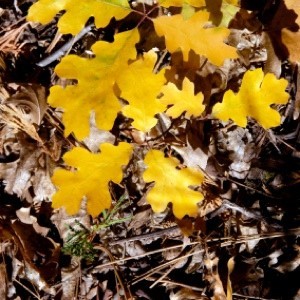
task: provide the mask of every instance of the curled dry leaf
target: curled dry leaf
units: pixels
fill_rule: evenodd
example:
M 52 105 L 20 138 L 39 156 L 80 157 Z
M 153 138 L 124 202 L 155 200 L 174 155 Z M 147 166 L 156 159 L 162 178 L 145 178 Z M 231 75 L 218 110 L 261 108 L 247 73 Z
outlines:
M 16 144 L 20 147 L 19 159 L 13 162 L 4 164 L 5 163 L 0 164 L 0 178 L 4 180 L 5 186 L 5 191 L 10 194 L 14 193 L 21 198 L 31 202 L 34 200 L 40 201 L 45 200 L 50 200 L 55 190 L 50 178 L 50 171 L 53 166 L 52 164 L 46 165 L 46 161 L 50 161 L 50 158 L 34 143 L 31 142 L 25 134 L 19 133 L 16 135 L 17 139 Z M 28 189 L 33 188 L 34 195 L 32 196 Z
M 22 86 L 19 86 L 17 92 L 6 100 L 4 103 L 10 105 L 8 106 L 13 106 L 22 112 L 25 120 L 30 123 L 39 125 L 40 124 L 45 113 L 47 108 L 46 89 L 42 86 L 35 84 L 28 85 L 23 84 Z
M 218 137 L 217 146 L 218 150 L 222 153 L 228 153 L 229 158 L 232 162 L 229 166 L 229 175 L 236 178 L 240 179 L 244 179 L 248 175 L 251 165 L 251 161 L 255 156 L 255 152 L 256 148 L 251 135 L 248 130 L 240 127 L 236 127 L 232 128 L 229 128 L 226 132 L 225 129 L 218 132 Z
M 171 291 L 169 300 L 183 300 L 181 299 L 190 300 L 205 300 L 209 298 L 204 297 L 202 292 L 196 292 L 189 288 L 181 288 L 177 291 Z
M 299 50 L 300 38 L 300 30 L 299 32 L 300 24 L 300 5 L 298 1 L 290 0 L 283 0 L 277 2 L 275 14 L 270 13 L 272 17 L 268 20 L 268 16 L 265 26 L 267 30 L 267 34 L 269 35 L 276 53 L 281 60 L 289 58 L 292 62 L 296 62 L 300 60 Z M 266 44 L 266 47 L 269 51 L 270 45 Z
M 41 289 L 49 283 L 53 281 L 57 275 L 59 271 L 59 266 L 58 262 L 60 249 L 59 245 L 49 238 L 41 235 L 37 233 L 32 225 L 23 223 L 19 220 L 12 220 L 9 231 L 18 247 L 18 249 L 21 253 L 24 260 L 28 266 L 31 270 L 32 278 L 36 285 L 40 287 Z
M 213 294 L 212 299 L 224 300 L 228 300 L 227 299 L 222 282 L 219 275 L 218 266 L 219 258 L 217 257 L 208 257 L 204 260 L 204 264 L 206 269 L 205 278 L 208 282 L 210 286 L 210 289 Z

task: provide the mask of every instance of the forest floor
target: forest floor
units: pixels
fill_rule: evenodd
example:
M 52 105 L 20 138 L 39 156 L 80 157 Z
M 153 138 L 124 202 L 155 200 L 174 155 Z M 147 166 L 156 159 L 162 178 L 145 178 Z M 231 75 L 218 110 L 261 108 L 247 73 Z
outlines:
M 287 90 L 290 95 L 289 104 L 278 106 L 283 124 L 271 130 L 264 130 L 252 119 L 244 129 L 230 122 L 217 124 L 210 120 L 185 120 L 178 118 L 171 130 L 162 134 L 158 131 L 153 139 L 157 145 L 167 142 L 173 146 L 166 150 L 176 155 L 181 162 L 188 160 L 204 160 L 203 166 L 206 176 L 204 183 L 205 198 L 199 205 L 198 216 L 194 218 L 186 216 L 180 220 L 173 216 L 171 204 L 163 213 L 154 213 L 146 198 L 149 187 L 142 179 L 143 168 L 138 158 L 134 158 L 122 184 L 111 184 L 112 208 L 93 218 L 87 214 L 84 201 L 78 214 L 70 216 L 62 209 L 53 209 L 50 201 L 55 189 L 50 179 L 54 168 L 61 165 L 63 154 L 75 146 L 97 149 L 98 144 L 110 140 L 140 142 L 138 134 L 129 129 L 127 118 L 119 116 L 112 130 L 105 134 L 95 128 L 87 140 L 79 142 L 74 135 L 64 136 L 60 111 L 49 106 L 46 101 L 50 86 L 61 83 L 54 71 L 60 56 L 42 66 L 38 65 L 44 57 L 49 57 L 71 40 L 71 35 L 57 35 L 57 18 L 47 25 L 34 24 L 25 20 L 32 0 L 16 1 L 0 1 L 0 226 L 0 299 L 172 299 L 300 299 L 300 135 L 299 92 L 300 72 L 297 65 L 285 60 L 279 64 L 279 74 L 289 82 Z M 91 45 L 100 38 L 110 40 L 112 27 L 100 30 L 92 27 L 86 36 L 68 46 L 68 52 L 89 58 Z M 247 30 L 247 48 L 244 55 L 255 54 L 247 63 L 262 67 L 266 61 L 263 46 L 251 43 L 260 34 Z M 215 68 L 203 82 L 203 87 L 218 90 L 220 78 Z M 247 23 L 257 22 L 257 12 L 248 12 Z M 25 128 L 22 117 L 34 122 L 33 127 Z

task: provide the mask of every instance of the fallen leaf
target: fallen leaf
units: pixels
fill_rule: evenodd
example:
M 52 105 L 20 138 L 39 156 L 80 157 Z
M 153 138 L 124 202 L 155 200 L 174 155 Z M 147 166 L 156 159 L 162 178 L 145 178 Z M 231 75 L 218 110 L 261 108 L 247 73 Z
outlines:
M 118 112 L 122 109 L 114 91 L 114 85 L 117 79 L 128 75 L 121 75 L 128 67 L 127 63 L 129 59 L 135 59 L 136 55 L 136 51 L 134 45 L 138 39 L 138 32 L 135 28 L 134 30 L 122 33 L 116 35 L 114 43 L 109 43 L 102 41 L 97 42 L 92 46 L 92 50 L 95 54 L 95 58 L 90 59 L 86 58 L 82 58 L 75 55 L 65 56 L 55 69 L 56 74 L 62 78 L 75 79 L 78 81 L 78 85 L 70 85 L 64 88 L 60 86 L 53 86 L 50 90 L 50 95 L 47 100 L 51 106 L 63 108 L 64 112 L 62 120 L 65 126 L 65 134 L 67 137 L 73 131 L 77 138 L 81 140 L 89 135 L 90 127 L 90 117 L 92 112 L 94 112 L 97 126 L 103 130 L 111 130 Z
M 157 35 L 165 37 L 166 44 L 166 48 L 172 53 L 176 51 L 180 48 L 183 53 L 184 60 L 188 60 L 189 51 L 192 50 L 197 54 L 206 56 L 212 63 L 221 66 L 225 59 L 233 58 L 237 58 L 236 49 L 224 43 L 224 41 L 230 32 L 229 29 L 222 27 L 211 27 L 211 22 L 209 22 L 209 12 L 205 11 L 199 11 L 186 21 L 181 15 L 165 16 L 158 17 L 153 21 Z M 206 28 L 209 24 L 210 28 Z
M 164 158 L 164 153 L 158 150 L 150 150 L 147 154 L 144 160 L 147 168 L 143 175 L 144 180 L 147 182 L 154 182 L 154 187 L 151 188 L 147 195 L 147 200 L 150 204 L 154 212 L 160 212 L 164 211 L 169 203 L 173 203 L 173 209 L 174 215 L 181 220 L 185 215 L 196 216 L 198 210 L 197 203 L 203 200 L 203 195 L 199 192 L 192 190 L 190 186 L 200 185 L 204 181 L 204 176 L 199 170 L 190 168 L 180 169 L 182 170 L 177 169 L 179 162 L 175 157 Z
M 194 84 L 186 78 L 183 81 L 182 90 L 178 90 L 175 84 L 169 83 L 160 90 L 163 94 L 159 101 L 165 105 L 173 105 L 167 109 L 167 115 L 172 116 L 170 117 L 176 118 L 180 116 L 184 111 L 187 118 L 196 117 L 200 116 L 206 107 L 202 104 L 203 100 L 203 95 L 201 92 L 194 96 Z
M 95 17 L 95 24 L 98 28 L 107 26 L 112 17 L 120 19 L 126 16 L 130 11 L 130 7 L 127 0 L 77 0 L 75 4 L 73 0 L 39 0 L 30 7 L 27 17 L 27 21 L 39 22 L 43 24 L 49 23 L 54 17 L 58 13 L 64 10 L 66 11 L 60 18 L 58 25 L 59 31 L 64 34 L 77 34 L 84 26 L 90 17 Z
M 153 116 L 156 114 L 164 111 L 166 107 L 157 98 L 163 85 L 165 82 L 164 74 L 162 71 L 155 75 L 152 71 L 157 58 L 155 51 L 151 51 L 146 53 L 143 58 L 136 61 L 129 65 L 129 66 L 118 79 L 117 83 L 121 91 L 121 97 L 128 101 L 130 103 L 123 107 L 122 111 L 124 115 L 134 120 L 132 124 L 136 129 L 147 132 L 153 127 L 155 126 L 158 120 Z
M 111 198 L 108 185 L 110 181 L 120 182 L 123 174 L 121 167 L 127 165 L 131 155 L 132 150 L 132 146 L 126 143 L 121 143 L 117 146 L 107 143 L 101 144 L 101 153 L 96 154 L 92 153 L 85 149 L 78 147 L 74 148 L 63 156 L 65 163 L 69 166 L 76 168 L 76 172 L 63 169 L 56 169 L 52 178 L 53 183 L 58 189 L 52 200 L 52 204 L 54 208 L 64 207 L 69 214 L 76 214 L 79 210 L 84 195 L 87 199 L 87 212 L 95 217 L 105 209 L 109 208 L 111 204 Z
M 272 104 L 286 104 L 290 95 L 285 90 L 288 83 L 285 79 L 276 79 L 274 74 L 269 73 L 264 76 L 264 74 L 261 68 L 247 71 L 244 76 L 242 82 L 239 92 L 236 95 L 231 89 L 225 92 L 222 103 L 217 103 L 213 108 L 212 115 L 221 120 L 226 121 L 230 119 L 234 121 L 238 125 L 245 128 L 247 124 L 247 116 L 254 118 L 260 125 L 266 129 L 280 125 L 280 114 L 269 106 Z
M 206 6 L 206 4 L 205 0 L 160 0 L 159 3 L 161 5 L 165 7 L 175 6 L 176 7 L 181 7 L 185 4 L 187 4 L 196 7 Z

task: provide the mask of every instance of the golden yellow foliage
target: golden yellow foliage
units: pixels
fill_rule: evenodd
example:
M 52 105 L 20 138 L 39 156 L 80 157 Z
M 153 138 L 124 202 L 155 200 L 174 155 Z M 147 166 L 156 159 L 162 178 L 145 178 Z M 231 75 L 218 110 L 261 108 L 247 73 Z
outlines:
M 181 7 L 185 5 L 186 4 L 196 7 L 205 7 L 207 2 L 212 0 L 159 0 L 159 4 L 165 7 L 175 6 L 176 7 Z M 239 2 L 238 0 L 223 0 L 222 3 L 223 4 L 229 4 L 231 5 L 238 6 Z M 217 1 L 215 1 L 219 3 L 221 2 Z
M 188 60 L 188 55 L 190 50 L 194 50 L 197 54 L 206 56 L 213 64 L 220 66 L 222 65 L 225 59 L 232 58 L 237 58 L 237 54 L 235 48 L 225 44 L 224 41 L 230 32 L 229 29 L 221 27 L 215 27 L 205 28 L 205 25 L 209 24 L 209 13 L 206 11 L 199 11 L 186 21 L 182 15 L 163 16 L 153 20 L 153 21 L 157 35 L 165 37 L 166 45 L 167 49 L 172 53 L 180 49 L 183 53 L 184 60 Z
M 299 29 L 300 25 L 300 5 L 299 1 L 287 0 L 283 1 L 289 10 L 289 13 L 292 9 L 297 14 L 297 18 L 295 22 L 298 27 L 297 31 L 290 30 L 290 28 L 283 28 L 281 32 L 281 37 L 284 44 L 287 48 L 289 52 L 289 58 L 291 61 L 298 62 L 300 61 L 299 44 L 300 46 L 300 33 Z M 288 14 L 287 16 L 286 14 L 285 18 L 289 18 Z
M 155 182 L 153 188 L 147 193 L 147 200 L 151 205 L 153 211 L 158 212 L 164 211 L 170 201 L 173 205 L 173 212 L 176 217 L 180 219 L 186 215 L 193 216 L 197 216 L 197 203 L 203 200 L 203 195 L 199 192 L 193 190 L 188 187 L 192 186 L 201 185 L 204 178 L 203 174 L 198 170 L 190 168 L 180 169 L 175 168 L 179 165 L 179 161 L 175 157 L 165 158 L 163 152 L 156 150 L 150 150 L 147 154 L 144 161 L 148 169 L 144 172 L 143 177 L 146 182 Z
M 214 107 L 212 112 L 213 116 L 225 121 L 231 119 L 239 126 L 244 127 L 247 125 L 247 116 L 254 118 L 258 122 L 266 129 L 280 125 L 280 114 L 269 106 L 272 104 L 286 104 L 288 100 L 289 96 L 285 91 L 288 83 L 285 79 L 277 79 L 274 74 L 269 73 L 264 76 L 264 74 L 261 68 L 252 71 L 250 70 L 245 73 L 239 92 L 236 94 L 231 90 L 227 91 L 224 96 L 222 103 L 217 103 Z
M 71 171 L 63 169 L 56 169 L 52 178 L 53 183 L 58 189 L 57 193 L 53 196 L 52 203 L 54 208 L 64 207 L 69 214 L 74 214 L 78 212 L 82 200 L 84 196 L 87 198 L 87 209 L 88 213 L 95 217 L 105 209 L 109 208 L 111 204 L 111 198 L 108 185 L 110 181 L 117 183 L 121 181 L 123 172 L 121 167 L 128 164 L 132 150 L 132 145 L 125 143 L 120 143 L 117 147 L 107 143 L 101 145 L 101 153 L 98 154 L 92 153 L 85 149 L 77 147 L 66 153 L 63 158 L 67 165 L 76 169 L 75 171 Z
M 84 26 L 88 19 L 92 16 L 95 18 L 95 24 L 98 28 L 107 26 L 112 17 L 120 19 L 126 16 L 130 11 L 130 7 L 127 0 L 77 0 L 75 3 L 74 0 L 39 0 L 30 7 L 27 18 L 28 21 L 39 22 L 43 24 L 50 22 L 57 13 L 63 10 L 66 10 L 65 14 L 60 18 L 58 25 L 59 31 L 64 34 L 70 33 L 73 34 L 77 34 Z
M 114 43 L 109 43 L 101 41 L 94 44 L 92 49 L 97 57 L 91 59 L 85 58 L 81 58 L 75 55 L 69 55 L 62 59 L 61 63 L 56 66 L 55 71 L 60 77 L 72 79 L 77 79 L 78 84 L 65 87 L 55 86 L 50 89 L 50 95 L 48 99 L 49 104 L 55 107 L 60 107 L 64 109 L 63 120 L 65 127 L 65 136 L 73 132 L 80 141 L 89 134 L 89 122 L 91 111 L 96 112 L 96 123 L 99 128 L 106 130 L 111 130 L 118 112 L 122 109 L 120 104 L 114 93 L 113 87 L 117 79 L 125 72 L 128 67 L 127 63 L 129 59 L 135 59 L 136 55 L 136 49 L 131 46 L 138 41 L 138 33 L 136 29 L 131 31 L 122 33 L 116 35 Z
M 65 136 L 73 132 L 80 141 L 89 134 L 90 114 L 95 111 L 96 124 L 100 129 L 111 130 L 117 115 L 121 111 L 127 117 L 133 119 L 132 126 L 139 130 L 147 132 L 157 124 L 156 114 L 164 112 L 173 118 L 178 118 L 183 112 L 187 118 L 200 116 L 205 110 L 202 93 L 194 94 L 194 83 L 183 76 L 181 91 L 171 82 L 166 84 L 165 71 L 154 74 L 153 70 L 157 57 L 154 51 L 150 51 L 137 60 L 135 46 L 139 39 L 138 28 L 115 35 L 113 44 L 101 41 L 95 43 L 92 48 L 95 57 L 90 59 L 71 55 L 64 57 L 54 70 L 59 77 L 77 81 L 73 85 L 51 87 L 48 100 L 50 105 L 62 108 L 64 112 L 62 119 L 65 129 Z M 221 66 L 225 59 L 237 58 L 236 49 L 224 43 L 230 31 L 225 27 L 235 14 L 238 0 L 226 0 L 215 2 L 200 0 L 160 0 L 159 5 L 166 7 L 174 6 L 182 8 L 182 14 L 167 16 L 159 16 L 152 19 L 157 36 L 164 36 L 167 50 L 173 53 L 181 49 L 184 61 L 188 61 L 189 54 L 196 53 L 198 70 L 199 54 L 207 57 L 214 65 Z M 109 181 L 120 182 L 122 178 L 122 166 L 128 164 L 133 147 L 125 142 L 118 145 L 101 144 L 101 153 L 93 154 L 78 146 L 64 155 L 64 161 L 71 169 L 57 169 L 52 178 L 59 191 L 53 196 L 53 207 L 64 206 L 69 214 L 78 212 L 83 197 L 87 197 L 87 210 L 94 217 L 112 204 L 108 187 Z M 284 79 L 277 80 L 273 74 L 264 75 L 261 69 L 245 72 L 239 93 L 229 90 L 224 95 L 223 102 L 215 105 L 212 112 L 213 116 L 222 120 L 232 119 L 237 125 L 246 127 L 248 116 L 254 118 L 266 129 L 280 124 L 280 114 L 269 106 L 273 104 L 285 104 L 289 98 L 285 90 L 287 83 Z M 178 218 L 197 215 L 197 203 L 203 199 L 202 193 L 194 190 L 190 186 L 198 186 L 203 182 L 204 176 L 199 170 L 190 168 L 178 169 L 179 161 L 174 157 L 166 158 L 162 151 L 150 150 L 145 157 L 146 170 L 143 176 L 145 182 L 155 182 L 146 197 L 155 212 L 162 212 L 169 203 L 173 204 L 174 215 Z M 132 10 L 127 0 L 78 0 L 75 4 L 74 0 L 39 0 L 29 9 L 28 20 L 47 23 L 59 12 L 65 10 L 58 23 L 59 32 L 77 34 L 89 18 L 94 16 L 96 27 L 105 27 L 114 16 L 117 20 L 123 18 Z M 119 96 L 129 103 L 121 107 Z M 149 17 L 144 11 L 145 20 Z M 143 34 L 141 39 L 148 39 Z
M 192 116 L 196 117 L 201 115 L 205 108 L 203 104 L 202 105 L 203 99 L 203 95 L 201 92 L 194 96 L 194 83 L 190 82 L 188 78 L 184 78 L 183 83 L 182 90 L 178 90 L 175 84 L 169 83 L 161 89 L 163 96 L 160 100 L 163 104 L 168 105 L 174 105 L 168 109 L 166 113 L 171 117 L 176 118 L 180 116 L 184 111 L 186 117 L 190 118 Z
M 181 7 L 185 5 L 186 4 L 196 7 L 202 7 L 206 6 L 206 4 L 205 0 L 160 0 L 159 3 L 161 5 L 165 7 L 175 6 L 176 7 Z
M 138 60 L 133 63 L 123 72 L 121 77 L 118 78 L 117 83 L 121 91 L 121 97 L 128 101 L 130 104 L 125 106 L 122 111 L 124 115 L 134 120 L 132 124 L 136 129 L 147 132 L 156 125 L 157 119 L 153 116 L 158 113 L 162 112 L 167 108 L 157 98 L 165 81 L 164 74 L 162 71 L 155 75 L 152 70 L 156 61 L 157 57 L 154 51 L 151 51 L 145 54 L 143 58 Z

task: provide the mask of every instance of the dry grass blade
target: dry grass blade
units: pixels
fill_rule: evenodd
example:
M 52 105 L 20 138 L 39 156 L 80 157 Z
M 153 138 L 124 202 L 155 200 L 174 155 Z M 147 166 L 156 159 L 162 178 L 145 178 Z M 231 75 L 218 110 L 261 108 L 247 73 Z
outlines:
M 174 245 L 176 246 L 172 246 L 147 252 L 146 252 L 142 254 L 131 257 L 129 257 L 112 261 L 113 262 L 106 263 L 99 266 L 95 267 L 95 269 L 99 269 L 116 264 L 120 264 L 125 262 L 127 261 L 134 260 L 147 256 L 159 253 L 166 251 L 175 249 L 180 248 L 182 248 L 182 245 Z M 196 245 L 200 243 L 198 242 L 192 242 L 188 244 L 186 245 Z
M 135 284 L 140 281 L 164 269 L 169 266 L 181 261 L 184 259 L 189 257 L 195 254 L 204 253 L 204 250 L 200 250 L 190 253 L 186 254 L 174 259 L 171 261 L 163 264 L 151 269 L 151 270 L 142 275 L 137 277 L 132 283 L 133 284 Z
M 15 29 L 11 29 L 1 37 L 0 38 L 0 51 L 7 52 L 12 52 L 16 51 L 17 53 L 20 51 L 21 45 L 18 46 L 17 43 L 25 29 L 30 24 L 27 22 Z
M 181 259 L 170 267 L 169 270 L 168 270 L 159 278 L 149 287 L 152 288 L 164 279 L 165 279 L 165 277 L 181 263 L 182 259 L 186 258 L 187 257 L 192 256 L 195 252 L 199 253 L 199 251 L 193 251 L 196 249 L 194 248 L 189 251 L 188 252 L 187 254 L 180 257 Z M 204 250 L 200 250 L 200 254 L 202 252 L 204 252 Z
M 130 289 L 126 286 L 123 282 L 115 265 L 113 265 L 115 276 L 116 278 L 116 282 L 118 282 L 122 289 L 123 289 L 125 298 L 127 300 L 133 299 Z M 113 260 L 114 262 L 114 258 L 110 251 L 104 247 L 100 246 L 95 246 L 95 249 L 98 249 L 106 253 L 112 262 Z M 116 286 L 119 291 L 118 283 Z M 130 297 L 129 299 L 127 296 L 128 294 Z M 120 296 L 120 291 L 118 293 Z
M 8 105 L 0 104 L 0 110 L 2 119 L 7 125 L 12 127 L 13 128 L 20 130 L 26 133 L 33 139 L 40 143 L 43 146 L 43 142 L 40 137 L 34 125 L 25 120 L 24 120 L 22 112 L 21 112 L 17 109 Z

